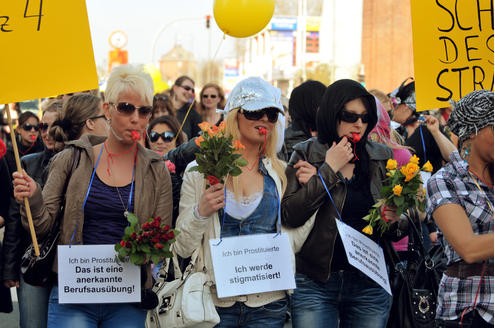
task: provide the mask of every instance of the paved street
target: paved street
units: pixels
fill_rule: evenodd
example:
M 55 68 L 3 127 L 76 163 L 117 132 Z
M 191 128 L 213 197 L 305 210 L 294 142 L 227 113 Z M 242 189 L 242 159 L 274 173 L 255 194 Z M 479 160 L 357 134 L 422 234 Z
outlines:
M 18 304 L 16 300 L 13 304 L 14 309 L 13 312 L 12 312 L 8 314 L 4 313 L 0 313 L 0 326 L 3 328 L 18 328 L 19 326 L 18 317 L 19 319 Z M 12 289 L 10 293 L 14 294 L 14 298 L 16 299 L 15 290 L 16 289 Z

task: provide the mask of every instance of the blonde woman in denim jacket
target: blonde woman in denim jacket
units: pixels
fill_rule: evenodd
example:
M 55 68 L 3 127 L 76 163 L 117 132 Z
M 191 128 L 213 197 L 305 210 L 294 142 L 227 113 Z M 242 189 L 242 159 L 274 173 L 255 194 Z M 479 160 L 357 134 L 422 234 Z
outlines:
M 240 152 L 249 163 L 242 170 L 242 174 L 234 178 L 228 178 L 225 185 L 218 183 L 206 189 L 206 184 L 202 175 L 196 172 L 190 172 L 186 169 L 183 182 L 177 227 L 181 232 L 178 236 L 175 245 L 178 254 L 183 257 L 189 257 L 196 249 L 200 247 L 200 260 L 196 270 L 206 269 L 211 278 L 214 282 L 214 273 L 210 251 L 209 240 L 223 237 L 276 232 L 279 202 L 285 187 L 284 163 L 276 158 L 277 121 L 282 118 L 283 107 L 280 102 L 280 91 L 259 78 L 249 78 L 242 81 L 233 89 L 226 107 L 226 133 L 241 141 L 246 148 Z M 245 327 L 283 327 L 288 306 L 287 291 L 275 291 L 224 298 L 218 298 L 214 286 L 212 292 L 215 304 L 221 320 L 217 327 L 237 327 L 239 322 L 243 322 Z M 225 219 L 220 222 L 218 210 L 225 209 Z M 265 141 L 263 129 L 267 132 Z M 225 187 L 227 198 L 223 197 Z

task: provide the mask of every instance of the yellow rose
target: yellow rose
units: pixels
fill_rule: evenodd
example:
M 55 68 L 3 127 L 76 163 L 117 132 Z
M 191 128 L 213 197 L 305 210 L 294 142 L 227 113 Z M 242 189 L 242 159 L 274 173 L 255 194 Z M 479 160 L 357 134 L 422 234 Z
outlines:
M 373 227 L 370 225 L 365 226 L 362 230 L 362 232 L 366 233 L 364 234 L 372 235 L 373 233 Z
M 419 166 L 416 164 L 411 162 L 405 165 L 406 166 L 401 167 L 400 171 L 405 177 L 405 182 L 407 182 L 411 180 L 416 176 L 419 171 Z
M 397 161 L 392 159 L 390 159 L 387 161 L 386 168 L 388 170 L 393 170 L 397 168 Z
M 419 158 L 415 155 L 413 155 L 410 159 L 409 163 L 413 163 L 417 165 L 419 165 Z
M 431 163 L 429 162 L 431 161 L 428 161 L 423 165 L 422 170 L 426 172 L 432 172 L 433 168 Z
M 394 195 L 398 196 L 402 196 L 401 195 L 403 188 L 401 185 L 396 185 L 393 187 L 393 191 Z

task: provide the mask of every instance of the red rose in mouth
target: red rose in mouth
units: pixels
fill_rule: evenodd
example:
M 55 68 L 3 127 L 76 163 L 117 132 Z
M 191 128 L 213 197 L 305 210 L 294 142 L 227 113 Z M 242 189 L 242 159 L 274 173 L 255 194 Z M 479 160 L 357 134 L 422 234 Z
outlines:
M 132 131 L 131 132 L 131 137 L 133 141 L 137 141 L 140 140 L 141 136 L 139 132 L 135 130 L 134 130 Z
M 355 143 L 359 142 L 361 138 L 360 134 L 354 132 L 352 133 L 351 134 L 352 137 L 350 139 L 351 142 Z
M 37 137 L 35 135 L 31 135 L 30 137 L 31 141 L 35 142 L 33 141 L 35 141 Z
M 258 130 L 261 135 L 266 135 L 267 133 L 267 129 L 264 127 L 259 127 Z

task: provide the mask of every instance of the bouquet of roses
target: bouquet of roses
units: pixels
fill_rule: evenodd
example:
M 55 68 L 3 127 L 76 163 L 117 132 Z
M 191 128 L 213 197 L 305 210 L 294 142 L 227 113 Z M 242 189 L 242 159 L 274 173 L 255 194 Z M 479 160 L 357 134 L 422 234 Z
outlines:
M 199 126 L 201 130 L 201 135 L 195 139 L 196 146 L 200 147 L 200 151 L 195 154 L 197 165 L 191 168 L 190 171 L 197 171 L 203 174 L 208 181 L 209 185 L 213 185 L 220 182 L 224 184 L 224 178 L 229 175 L 232 176 L 239 176 L 242 172 L 241 167 L 247 165 L 247 161 L 237 152 L 245 147 L 237 140 L 233 140 L 232 136 L 225 136 L 225 122 L 222 122 L 219 126 L 211 125 L 207 122 L 202 122 Z
M 150 262 L 157 263 L 171 257 L 170 247 L 179 231 L 171 229 L 169 225 L 162 224 L 160 217 L 151 218 L 140 226 L 138 223 L 138 218 L 132 213 L 127 213 L 127 219 L 130 225 L 125 228 L 124 235 L 121 241 L 115 245 L 115 250 L 119 259 L 123 260 L 128 256 L 132 264 L 139 265 L 145 264 Z
M 413 155 L 408 163 L 397 169 L 397 163 L 394 159 L 389 159 L 386 166 L 387 172 L 387 178 L 385 183 L 382 188 L 381 193 L 382 198 L 373 206 L 368 215 L 363 218 L 368 224 L 362 231 L 370 236 L 377 227 L 382 235 L 388 229 L 390 222 L 384 215 L 385 210 L 395 208 L 398 216 L 405 213 L 408 208 L 414 207 L 421 211 L 425 210 L 425 193 L 419 167 L 419 158 Z M 428 160 L 420 170 L 427 172 L 432 172 L 432 166 Z

